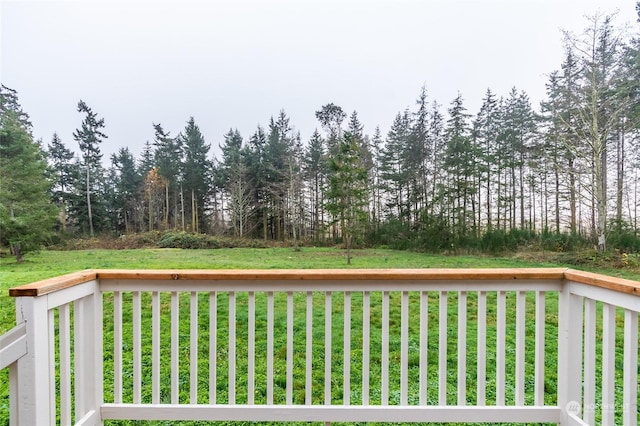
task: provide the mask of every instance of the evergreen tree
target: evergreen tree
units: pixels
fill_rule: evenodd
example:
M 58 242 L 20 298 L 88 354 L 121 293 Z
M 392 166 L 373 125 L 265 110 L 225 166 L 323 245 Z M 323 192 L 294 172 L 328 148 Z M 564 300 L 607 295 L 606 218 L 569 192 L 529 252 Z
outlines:
M 254 133 L 250 138 L 246 161 L 247 161 L 249 174 L 254 185 L 254 189 L 253 193 L 254 197 L 253 204 L 254 206 L 257 235 L 261 236 L 266 241 L 268 237 L 268 229 L 269 211 L 267 207 L 269 192 L 267 181 L 267 172 L 266 168 L 267 156 L 267 136 L 263 128 L 259 125 Z
M 411 178 L 406 162 L 410 155 L 408 150 L 411 131 L 411 121 L 409 111 L 405 109 L 404 113 L 398 113 L 395 118 L 387 136 L 381 159 L 381 178 L 383 182 L 384 188 L 387 192 L 387 201 L 386 206 L 391 216 L 396 218 L 403 222 L 407 222 L 410 217 L 410 206 L 408 200 L 409 183 Z
M 235 236 L 244 237 L 246 232 L 250 215 L 250 208 L 253 195 L 251 191 L 251 183 L 245 156 L 246 151 L 243 147 L 243 140 L 238 130 L 231 129 L 224 136 L 225 142 L 220 147 L 222 151 L 222 162 L 220 166 L 221 181 L 223 182 L 229 199 L 227 209 L 228 210 Z
M 323 213 L 323 194 L 326 181 L 327 167 L 326 161 L 325 142 L 316 128 L 310 139 L 304 154 L 303 165 L 304 176 L 310 187 L 310 208 L 312 213 L 311 230 L 313 240 L 319 240 L 321 236 L 321 230 L 324 224 Z
M 329 154 L 333 154 L 337 147 L 338 142 L 342 134 L 342 123 L 347 116 L 340 106 L 331 103 L 325 105 L 319 110 L 315 114 L 322 127 L 327 133 L 327 146 Z
M 365 207 L 367 203 L 366 189 L 367 179 L 367 170 L 361 166 L 361 161 L 359 157 L 359 148 L 355 138 L 349 132 L 345 132 L 339 143 L 335 155 L 329 156 L 329 182 L 327 196 L 327 210 L 332 216 L 334 223 L 339 224 L 342 237 L 347 249 L 347 264 L 351 264 L 351 250 L 354 242 L 362 233 L 363 227 L 367 219 Z
M 85 115 L 80 128 L 75 130 L 73 134 L 74 138 L 78 143 L 82 154 L 84 173 L 84 178 L 78 181 L 77 186 L 82 189 L 86 196 L 86 203 L 84 203 L 78 198 L 76 201 L 75 211 L 81 215 L 78 219 L 80 223 L 87 223 L 89 232 L 92 238 L 94 235 L 94 213 L 98 213 L 98 222 L 102 229 L 105 218 L 104 214 L 105 212 L 104 200 L 100 191 L 99 186 L 103 181 L 102 177 L 103 171 L 101 163 L 102 155 L 100 149 L 100 145 L 107 136 L 102 130 L 105 126 L 104 119 L 98 117 L 84 101 L 80 100 L 77 106 L 77 111 Z M 86 221 L 81 219 L 84 215 L 81 213 L 86 213 Z
M 66 231 L 67 223 L 68 207 L 71 203 L 73 199 L 73 185 L 80 175 L 80 171 L 72 160 L 74 159 L 74 153 L 66 147 L 58 135 L 54 133 L 51 141 L 48 146 L 47 155 L 49 162 L 49 168 L 50 178 L 52 182 L 52 197 L 58 208 L 59 212 L 58 217 L 62 233 Z
M 189 200 L 186 204 L 186 211 L 190 213 L 191 223 L 191 231 L 197 232 L 204 227 L 205 200 L 209 193 L 210 169 L 208 157 L 210 145 L 205 142 L 204 138 L 195 122 L 193 116 L 188 121 L 182 137 L 182 144 L 184 151 L 183 178 L 182 184 L 185 195 Z
M 9 246 L 18 262 L 22 262 L 24 253 L 37 249 L 50 237 L 56 216 L 56 208 L 51 202 L 49 193 L 51 186 L 46 177 L 46 161 L 39 145 L 34 142 L 20 114 L 6 106 L 3 98 L 0 119 L 0 244 Z
M 591 191 L 593 199 L 593 234 L 601 251 L 605 251 L 606 245 L 607 218 L 609 209 L 607 181 L 608 155 L 609 146 L 619 124 L 621 117 L 627 109 L 627 99 L 619 99 L 617 89 L 624 79 L 624 72 L 621 39 L 613 27 L 613 16 L 597 14 L 589 18 L 589 24 L 583 36 L 577 37 L 565 32 L 565 43 L 573 50 L 577 52 L 581 71 L 581 88 L 579 95 L 578 121 L 576 125 L 571 125 L 571 130 L 588 149 L 582 153 L 577 147 L 570 147 L 592 165 Z
M 143 182 L 143 178 L 136 166 L 134 157 L 131 153 L 128 148 L 120 148 L 119 151 L 111 156 L 113 181 L 115 191 L 113 202 L 116 218 L 116 226 L 118 231 L 131 232 L 135 230 L 135 223 L 143 221 L 143 213 L 145 206 L 139 202 L 138 194 Z
M 154 149 L 150 142 L 147 140 L 144 145 L 142 153 L 140 158 L 138 162 L 138 169 L 140 173 L 144 176 L 156 166 L 155 162 L 155 158 Z
M 30 118 L 28 114 L 22 110 L 16 90 L 9 88 L 2 84 L 0 84 L 0 116 L 5 116 L 11 113 L 15 120 L 17 120 L 20 126 L 31 135 L 32 127 L 32 123 L 30 122 Z
M 475 179 L 477 154 L 472 143 L 468 121 L 469 117 L 463 104 L 463 95 L 459 94 L 452 102 L 449 109 L 449 116 L 445 133 L 447 142 L 444 164 L 448 171 L 448 187 L 443 189 L 448 200 L 450 226 L 459 238 L 465 238 L 469 229 L 469 221 L 475 219 L 475 193 L 476 189 L 474 183 Z
M 492 230 L 493 226 L 493 209 L 495 193 L 492 182 L 496 173 L 496 161 L 499 154 L 498 143 L 498 138 L 501 131 L 501 123 L 499 111 L 500 106 L 497 98 L 491 90 L 487 89 L 482 105 L 473 124 L 473 135 L 478 151 L 478 181 L 477 190 L 480 197 L 478 202 L 481 207 L 479 211 L 485 213 L 485 220 L 478 216 L 478 222 L 484 222 L 487 230 Z
M 174 138 L 170 136 L 170 132 L 165 131 L 160 124 L 153 124 L 155 132 L 154 142 L 155 150 L 155 162 L 158 172 L 163 178 L 165 185 L 164 228 L 177 227 L 179 215 L 178 207 L 179 189 L 182 166 L 182 141 L 180 137 Z

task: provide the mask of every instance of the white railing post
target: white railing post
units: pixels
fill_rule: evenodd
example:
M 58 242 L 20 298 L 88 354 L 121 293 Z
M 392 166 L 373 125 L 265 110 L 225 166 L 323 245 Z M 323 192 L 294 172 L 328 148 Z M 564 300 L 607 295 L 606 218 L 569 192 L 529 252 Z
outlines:
M 51 425 L 55 423 L 55 413 L 52 407 L 56 396 L 50 394 L 51 388 L 50 384 L 54 377 L 54 373 L 51 368 L 50 340 L 54 337 L 49 335 L 49 317 L 46 297 L 17 297 L 16 302 L 16 318 L 18 323 L 25 322 L 27 329 L 27 354 L 18 360 L 17 385 L 17 406 L 15 424 L 22 425 Z
M 565 282 L 559 294 L 558 346 L 558 405 L 561 410 L 561 424 L 568 424 L 568 416 L 572 414 L 580 416 L 582 409 L 582 364 L 583 358 L 582 339 L 583 317 L 583 298 L 571 293 L 569 284 Z
M 98 283 L 94 281 L 92 285 L 94 286 L 92 294 L 74 301 L 74 351 L 75 415 L 75 423 L 84 421 L 88 424 L 102 424 L 99 414 L 100 407 L 103 402 L 103 335 L 102 324 L 103 318 L 102 297 L 98 287 Z

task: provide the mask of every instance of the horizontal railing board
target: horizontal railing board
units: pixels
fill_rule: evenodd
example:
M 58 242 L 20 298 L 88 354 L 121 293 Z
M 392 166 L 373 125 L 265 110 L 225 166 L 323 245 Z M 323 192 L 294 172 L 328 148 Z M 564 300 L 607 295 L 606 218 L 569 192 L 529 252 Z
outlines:
M 9 297 L 33 297 L 45 295 L 96 279 L 97 275 L 96 271 L 90 270 L 86 270 L 39 281 L 9 289 Z
M 265 270 L 145 270 L 141 271 L 123 270 L 102 270 L 96 271 L 100 279 L 117 279 L 182 280 L 331 280 L 467 280 L 473 279 L 477 280 L 536 279 L 563 279 L 565 270 L 561 268 L 509 268 L 499 269 L 495 268 L 459 269 L 317 269 Z
M 103 420 L 157 420 L 230 421 L 285 421 L 366 422 L 456 422 L 529 423 L 535 422 L 548 423 L 556 423 L 560 421 L 561 411 L 559 407 L 551 406 L 504 407 L 492 406 L 479 407 L 469 406 L 340 406 L 260 405 L 180 405 L 158 404 L 102 404 L 101 413 Z
M 443 280 L 450 281 L 481 280 L 530 280 L 534 279 L 553 280 L 568 279 L 585 284 L 606 288 L 625 293 L 640 296 L 640 282 L 592 273 L 562 268 L 469 268 L 465 269 L 326 269 L 292 270 L 124 270 L 120 269 L 108 270 L 87 270 L 39 281 L 10 289 L 9 293 L 10 297 L 33 297 L 47 294 L 95 279 L 105 280 L 147 280 L 160 281 L 164 280 L 175 281 L 219 280 L 232 281 L 281 281 L 298 280 L 303 281 L 314 280 L 329 281 L 334 280 L 349 281 L 366 280 L 405 281 L 409 280 L 432 281 Z
M 574 281 L 593 286 L 601 287 L 620 292 L 640 296 L 640 282 L 616 277 L 612 277 L 594 273 L 567 269 L 564 274 L 565 279 Z
M 22 322 L 0 337 L 0 370 L 1 370 L 12 364 L 27 353 L 27 342 L 26 344 L 27 336 L 26 323 Z
M 296 281 L 268 281 L 264 280 L 244 281 L 214 280 L 188 281 L 119 279 L 101 280 L 100 288 L 102 292 L 119 291 L 157 291 L 204 292 L 212 290 L 223 291 L 285 292 L 290 291 L 299 292 L 314 291 L 329 292 L 358 291 L 444 291 L 448 290 L 455 291 L 461 290 L 468 291 L 558 291 L 561 287 L 561 280 L 556 280 L 529 279 L 516 282 L 511 281 L 483 280 L 450 281 L 440 280 L 371 280 L 363 279 L 358 281 L 352 280 L 338 280 L 334 281 L 314 280 L 307 280 L 303 283 Z

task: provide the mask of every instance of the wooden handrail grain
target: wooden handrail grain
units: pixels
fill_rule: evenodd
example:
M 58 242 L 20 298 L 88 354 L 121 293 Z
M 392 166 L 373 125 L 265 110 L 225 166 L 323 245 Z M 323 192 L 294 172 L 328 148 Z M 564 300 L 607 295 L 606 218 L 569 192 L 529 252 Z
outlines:
M 629 294 L 640 296 L 640 282 L 569 269 L 561 268 L 467 268 L 463 269 L 325 269 L 247 270 L 131 270 L 120 269 L 87 270 L 48 279 L 10 289 L 9 293 L 11 297 L 28 297 L 41 296 L 95 279 L 188 280 L 450 280 L 454 281 L 473 280 L 519 280 L 542 279 L 556 280 L 567 279 L 582 283 L 610 289 Z
M 136 279 L 159 280 L 326 280 L 489 280 L 520 279 L 563 279 L 564 268 L 542 268 L 484 269 L 476 269 L 318 269 L 254 270 L 100 270 L 96 271 L 100 279 Z
M 58 291 L 96 279 L 97 277 L 96 271 L 90 270 L 85 270 L 47 279 L 9 289 L 9 293 L 10 297 L 33 297 L 40 296 Z
M 583 271 L 569 269 L 564 272 L 565 279 L 581 283 L 608 289 L 624 293 L 640 296 L 640 282 L 631 280 Z

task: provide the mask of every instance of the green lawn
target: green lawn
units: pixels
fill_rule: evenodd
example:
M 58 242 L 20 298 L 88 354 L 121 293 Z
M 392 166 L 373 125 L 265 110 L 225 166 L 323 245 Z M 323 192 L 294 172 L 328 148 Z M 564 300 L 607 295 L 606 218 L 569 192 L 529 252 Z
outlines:
M 0 258 L 0 333 L 7 331 L 15 322 L 13 302 L 6 294 L 10 287 L 79 270 L 95 268 L 150 269 L 238 269 L 347 268 L 343 250 L 322 248 L 304 248 L 299 253 L 287 248 L 258 249 L 181 250 L 177 249 L 132 250 L 95 250 L 64 252 L 45 251 L 27 257 L 24 263 L 18 264 L 11 258 Z M 351 268 L 439 268 L 488 267 L 551 267 L 564 265 L 532 262 L 514 259 L 467 256 L 441 256 L 378 249 L 355 251 Z M 0 372 L 0 424 L 8 424 L 7 371 Z M 341 363 L 342 342 L 337 339 L 334 344 L 335 384 L 336 403 L 340 403 Z M 470 295 L 469 302 L 468 346 L 475 347 L 474 305 L 476 295 Z M 223 402 L 226 390 L 225 363 L 221 362 L 219 373 L 218 392 Z M 475 360 L 471 355 L 467 362 L 469 375 L 468 389 L 474 389 L 473 374 Z M 359 384 L 359 363 L 354 355 L 352 388 Z M 343 317 L 336 315 L 332 323 L 337 337 L 341 334 Z M 228 346 L 225 330 L 219 331 L 220 351 L 224 354 Z M 324 322 L 320 298 L 314 310 L 314 321 Z M 371 364 L 372 383 L 379 383 L 379 364 Z M 455 403 L 455 375 L 450 379 L 449 394 L 450 403 Z M 454 341 L 448 351 L 450 365 L 455 366 L 456 346 Z M 220 294 L 219 315 L 226 315 L 226 295 Z M 508 312 L 508 338 L 514 333 L 513 312 Z M 550 294 L 547 299 L 548 311 L 552 313 L 558 298 Z M 294 376 L 304 375 L 303 357 L 296 365 Z M 243 364 L 238 362 L 238 382 L 246 380 Z M 449 322 L 449 336 L 455 336 L 456 324 L 454 315 Z M 436 336 L 437 317 L 430 318 L 431 336 Z M 239 296 L 237 312 L 245 312 L 246 300 Z M 527 375 L 532 374 L 532 353 L 527 353 Z M 240 403 L 246 396 L 246 387 L 238 386 L 238 399 Z M 437 300 L 434 294 L 430 301 L 430 312 L 437 313 Z M 554 366 L 550 365 L 547 372 L 550 384 L 555 380 Z M 257 341 L 257 355 L 264 354 L 265 341 Z M 237 347 L 238 359 L 246 359 L 246 348 Z M 397 381 L 399 370 L 395 364 L 391 369 L 392 380 Z M 450 314 L 456 312 L 456 299 L 450 296 Z M 105 331 L 105 343 L 107 348 L 111 339 L 107 323 Z M 437 382 L 436 372 L 429 370 L 429 382 Z M 553 345 L 555 336 L 551 332 L 547 336 L 547 345 Z M 112 387 L 112 378 L 107 377 L 105 387 L 108 393 Z M 341 295 L 336 294 L 334 308 L 339 310 Z M 199 308 L 206 313 L 207 302 L 204 296 Z M 314 364 L 323 362 L 321 354 L 314 354 Z M 296 311 L 304 309 L 304 301 L 296 301 Z M 276 321 L 285 321 L 281 311 L 276 311 Z M 257 300 L 257 310 L 264 309 L 264 300 Z M 105 359 L 105 372 L 109 371 L 112 360 Z M 492 360 L 488 359 L 488 382 L 492 380 L 490 368 Z M 356 333 L 353 337 L 353 350 L 358 351 Z M 435 362 L 438 353 L 430 351 L 429 358 Z M 298 391 L 294 397 L 297 403 L 304 396 Z M 353 306 L 359 306 L 359 296 L 354 295 Z M 372 298 L 372 311 L 378 309 L 376 299 Z M 246 339 L 243 331 L 239 329 L 238 340 Z M 550 392 L 548 403 L 554 403 L 555 394 Z M 304 354 L 304 341 L 295 342 L 303 348 L 298 353 Z M 206 400 L 206 378 L 201 394 Z M 430 404 L 437 400 L 437 396 L 429 394 Z M 417 369 L 412 368 L 410 374 L 416 380 Z M 410 324 L 411 333 L 416 333 L 417 325 Z M 188 311 L 188 302 L 185 297 L 181 302 Z M 354 308 L 353 318 L 356 322 L 359 312 Z M 372 404 L 377 396 L 372 385 Z M 356 404 L 359 397 L 356 393 L 351 399 Z M 201 369 L 206 374 L 209 366 L 203 365 Z M 429 341 L 430 347 L 436 347 L 438 343 Z M 263 358 L 257 358 L 258 365 L 265 362 Z M 514 368 L 513 361 L 507 367 L 508 371 Z M 256 383 L 257 399 L 261 391 Z M 391 341 L 392 349 L 400 343 Z M 321 390 L 314 397 L 322 399 Z M 151 346 L 148 338 L 142 345 Z M 206 343 L 208 335 L 200 338 Z M 169 346 L 165 339 L 162 348 Z M 276 397 L 281 399 L 283 395 L 281 391 Z M 493 337 L 489 334 L 488 347 Z M 488 383 L 488 401 L 491 397 Z M 392 398 L 397 397 L 392 388 Z M 492 309 L 490 299 L 487 308 Z M 150 319 L 148 312 L 143 318 Z M 487 313 L 489 321 L 492 312 Z M 183 348 L 188 349 L 188 341 Z M 372 330 L 378 325 L 372 324 Z M 256 330 L 258 336 L 263 334 Z

